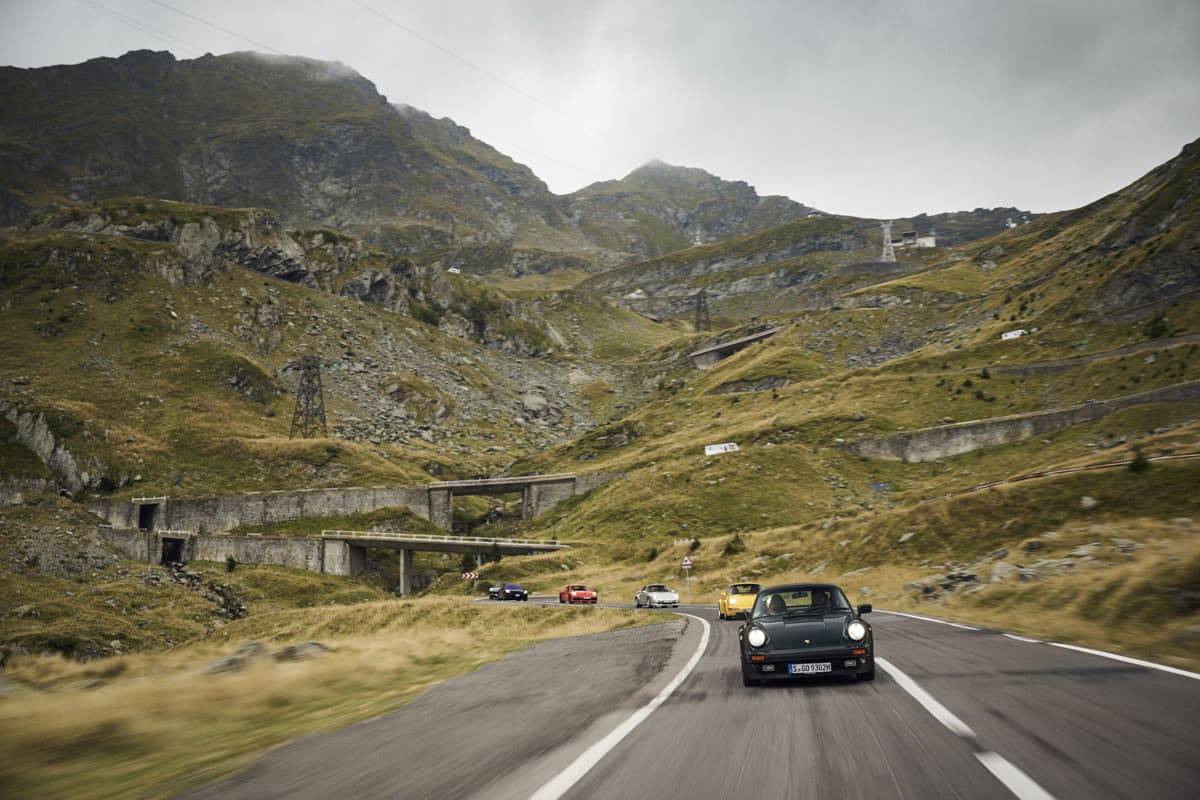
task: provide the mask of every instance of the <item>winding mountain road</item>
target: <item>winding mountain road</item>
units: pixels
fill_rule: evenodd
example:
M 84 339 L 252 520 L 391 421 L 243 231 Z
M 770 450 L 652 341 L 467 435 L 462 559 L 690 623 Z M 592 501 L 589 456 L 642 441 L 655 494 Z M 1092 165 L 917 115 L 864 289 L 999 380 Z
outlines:
M 544 643 L 436 687 L 398 712 L 337 732 L 303 739 L 272 752 L 252 768 L 195 796 L 229 798 L 385 797 L 590 798 L 1048 798 L 1191 797 L 1200 785 L 1200 676 L 965 625 L 885 612 L 872 613 L 880 670 L 874 683 L 810 679 L 790 685 L 743 688 L 737 663 L 737 622 L 717 622 L 714 607 L 681 607 L 686 626 L 676 623 Z

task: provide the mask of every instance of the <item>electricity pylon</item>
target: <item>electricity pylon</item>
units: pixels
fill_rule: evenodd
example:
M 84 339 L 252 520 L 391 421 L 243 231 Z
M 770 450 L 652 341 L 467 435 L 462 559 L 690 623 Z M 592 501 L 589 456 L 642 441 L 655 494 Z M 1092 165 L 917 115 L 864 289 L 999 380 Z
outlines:
M 706 290 L 702 289 L 694 296 L 694 330 L 699 331 L 712 331 L 712 322 L 707 300 L 707 295 Z
M 294 438 L 298 433 L 301 438 L 312 438 L 319 434 L 324 437 L 328 436 L 327 424 L 321 379 L 321 358 L 309 354 L 287 366 L 301 369 L 301 373 L 296 393 L 296 403 L 289 438 Z
M 896 262 L 895 250 L 892 243 L 891 226 L 891 221 L 886 221 L 881 223 L 883 234 L 883 239 L 881 259 L 882 262 Z

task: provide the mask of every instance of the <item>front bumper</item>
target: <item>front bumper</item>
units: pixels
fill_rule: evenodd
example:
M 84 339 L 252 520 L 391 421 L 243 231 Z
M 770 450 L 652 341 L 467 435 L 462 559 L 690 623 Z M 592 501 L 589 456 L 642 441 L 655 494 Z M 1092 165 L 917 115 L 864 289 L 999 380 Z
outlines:
M 513 600 L 518 601 L 527 600 L 528 596 L 527 594 L 519 593 L 505 593 L 498 598 L 501 600 Z
M 678 599 L 674 601 L 649 601 L 647 607 L 652 608 L 677 608 L 679 605 Z
M 573 604 L 595 604 L 598 602 L 598 598 L 594 597 L 568 597 L 568 603 Z
M 843 647 L 806 649 L 802 651 L 781 651 L 760 653 L 745 650 L 742 655 L 743 668 L 753 677 L 762 680 L 780 680 L 829 676 L 852 676 L 866 673 L 873 669 L 873 654 L 871 646 L 850 648 Z M 831 664 L 830 672 L 791 674 L 788 669 L 789 664 L 827 663 Z M 761 661 L 753 661 L 753 656 L 763 656 Z

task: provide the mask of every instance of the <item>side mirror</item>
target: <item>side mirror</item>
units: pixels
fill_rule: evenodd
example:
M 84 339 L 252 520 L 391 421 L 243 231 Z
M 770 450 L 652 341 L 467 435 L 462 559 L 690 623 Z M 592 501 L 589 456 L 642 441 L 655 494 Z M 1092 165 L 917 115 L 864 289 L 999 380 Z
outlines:
M 871 604 L 860 604 L 858 607 L 858 614 L 861 615 L 866 614 L 872 612 L 873 608 Z

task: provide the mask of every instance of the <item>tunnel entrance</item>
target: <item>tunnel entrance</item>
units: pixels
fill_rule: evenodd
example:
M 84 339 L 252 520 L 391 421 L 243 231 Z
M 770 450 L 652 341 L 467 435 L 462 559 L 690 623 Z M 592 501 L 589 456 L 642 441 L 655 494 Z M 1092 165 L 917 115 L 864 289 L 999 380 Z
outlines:
M 184 563 L 184 546 L 185 540 L 180 538 L 164 538 L 162 540 L 162 546 L 161 563 L 165 565 L 172 563 Z
M 158 503 L 140 505 L 138 509 L 138 520 L 137 525 L 138 529 L 145 531 L 153 530 L 159 507 Z

